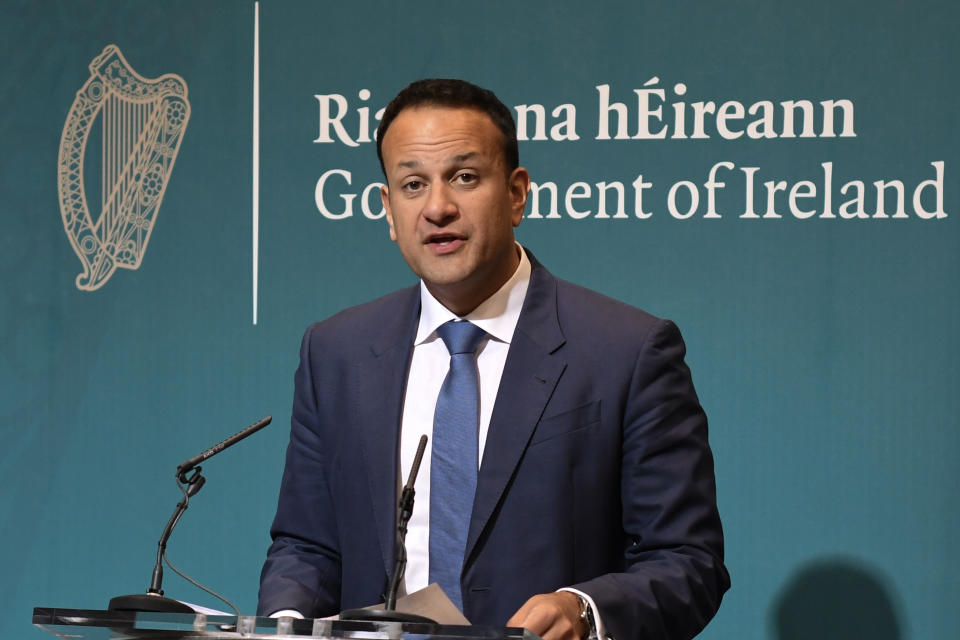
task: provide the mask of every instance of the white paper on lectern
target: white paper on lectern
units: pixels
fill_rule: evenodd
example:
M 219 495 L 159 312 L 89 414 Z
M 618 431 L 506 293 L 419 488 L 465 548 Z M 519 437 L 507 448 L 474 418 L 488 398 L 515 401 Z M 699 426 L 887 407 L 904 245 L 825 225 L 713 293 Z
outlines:
M 396 611 L 421 615 L 434 620 L 437 624 L 452 625 L 470 625 L 470 623 L 435 582 L 426 587 L 407 595 L 398 598 L 396 604 Z M 379 604 L 364 608 L 371 609 L 381 609 L 385 605 Z

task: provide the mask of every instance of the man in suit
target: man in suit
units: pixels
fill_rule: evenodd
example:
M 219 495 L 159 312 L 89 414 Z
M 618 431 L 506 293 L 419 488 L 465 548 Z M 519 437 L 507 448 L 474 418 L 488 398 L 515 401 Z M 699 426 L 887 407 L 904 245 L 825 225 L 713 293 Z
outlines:
M 549 640 L 580 638 L 593 634 L 615 638 L 691 638 L 712 618 L 728 585 L 705 417 L 684 361 L 685 348 L 677 327 L 637 309 L 555 278 L 514 240 L 513 230 L 522 220 L 530 175 L 518 162 L 516 135 L 511 113 L 492 93 L 458 80 L 426 80 L 409 85 L 387 106 L 378 131 L 378 150 L 388 185 L 381 190 L 391 236 L 421 283 L 313 324 L 304 337 L 296 380 L 291 435 L 271 545 L 261 578 L 259 614 L 290 610 L 311 617 L 379 602 L 392 569 L 399 479 L 407 470 L 420 432 L 441 439 L 443 395 L 456 366 L 444 326 L 472 322 L 482 337 L 470 357 L 473 382 L 471 454 L 476 462 L 460 465 L 472 499 L 451 564 L 433 546 L 449 487 L 438 484 L 441 454 L 425 460 L 417 484 L 418 507 L 410 526 L 407 591 L 423 587 L 441 570 L 453 570 L 453 583 L 440 583 L 474 624 L 523 626 Z

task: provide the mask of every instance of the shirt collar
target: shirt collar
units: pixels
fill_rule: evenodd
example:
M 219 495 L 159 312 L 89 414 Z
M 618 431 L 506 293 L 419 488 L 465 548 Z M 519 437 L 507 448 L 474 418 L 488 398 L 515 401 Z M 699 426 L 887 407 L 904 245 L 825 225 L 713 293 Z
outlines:
M 465 316 L 461 318 L 442 305 L 428 290 L 422 280 L 420 285 L 421 301 L 421 310 L 418 328 L 414 344 L 418 345 L 427 341 L 435 332 L 438 327 L 451 320 L 461 319 L 469 321 L 481 328 L 496 340 L 509 344 L 517 324 L 531 275 L 531 264 L 523 247 L 517 244 L 520 255 L 520 262 L 514 274 L 502 285 L 500 289 Z

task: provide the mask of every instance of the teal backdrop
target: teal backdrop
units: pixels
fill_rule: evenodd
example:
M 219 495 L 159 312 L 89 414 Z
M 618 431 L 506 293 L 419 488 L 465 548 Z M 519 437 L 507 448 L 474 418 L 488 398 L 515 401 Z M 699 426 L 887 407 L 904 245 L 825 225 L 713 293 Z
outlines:
M 959 377 L 960 239 L 957 4 L 943 1 L 673 2 L 423 2 L 49 1 L 3 1 L 0 136 L 0 292 L 0 637 L 41 639 L 30 623 L 33 606 L 104 608 L 110 597 L 147 588 L 158 536 L 179 496 L 173 476 L 177 464 L 268 413 L 275 424 L 203 466 L 207 480 L 168 546 L 172 562 L 252 613 L 280 478 L 300 336 L 310 322 L 415 281 L 388 237 L 375 189 L 364 214 L 361 192 L 381 178 L 373 143 L 357 141 L 393 93 L 420 76 L 458 76 L 494 89 L 509 107 L 525 105 L 521 159 L 541 189 L 517 235 L 554 273 L 676 321 L 684 332 L 695 382 L 709 417 L 732 588 L 703 639 L 954 638 L 960 625 Z M 188 88 L 189 115 L 139 269 L 119 269 L 95 291 L 76 287 L 81 266 L 62 220 L 57 157 L 71 105 L 91 74 L 89 64 L 111 43 L 145 79 L 175 73 Z M 89 143 L 84 160 L 91 221 L 101 214 L 101 145 Z M 167 595 L 216 607 L 217 603 L 168 571 Z

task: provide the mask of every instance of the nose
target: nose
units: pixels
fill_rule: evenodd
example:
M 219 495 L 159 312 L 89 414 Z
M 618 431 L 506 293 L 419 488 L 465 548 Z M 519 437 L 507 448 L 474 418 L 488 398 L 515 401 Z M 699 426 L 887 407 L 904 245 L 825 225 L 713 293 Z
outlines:
M 448 186 L 444 182 L 440 181 L 436 184 L 432 185 L 428 192 L 422 211 L 422 216 L 431 223 L 438 226 L 443 226 L 451 222 L 457 218 L 459 214 L 458 208 L 452 197 Z

